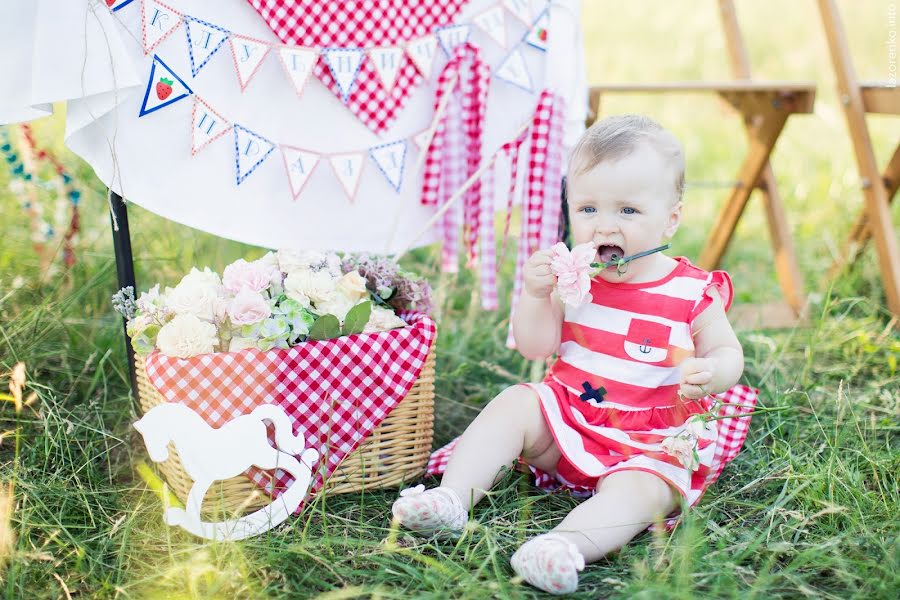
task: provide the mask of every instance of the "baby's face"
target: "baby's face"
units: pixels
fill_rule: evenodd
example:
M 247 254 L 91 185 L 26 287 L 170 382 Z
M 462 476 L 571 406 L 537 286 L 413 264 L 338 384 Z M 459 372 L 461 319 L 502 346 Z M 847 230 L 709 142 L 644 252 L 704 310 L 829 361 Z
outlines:
M 574 245 L 592 242 L 598 247 L 597 262 L 606 262 L 658 247 L 674 234 L 680 221 L 681 202 L 676 202 L 673 167 L 652 147 L 642 144 L 625 157 L 615 161 L 603 161 L 587 172 L 570 178 L 568 185 L 569 216 Z M 629 263 L 627 278 L 616 276 L 614 265 L 600 275 L 614 282 L 637 278 L 639 272 L 649 272 L 647 267 L 655 262 L 656 254 Z

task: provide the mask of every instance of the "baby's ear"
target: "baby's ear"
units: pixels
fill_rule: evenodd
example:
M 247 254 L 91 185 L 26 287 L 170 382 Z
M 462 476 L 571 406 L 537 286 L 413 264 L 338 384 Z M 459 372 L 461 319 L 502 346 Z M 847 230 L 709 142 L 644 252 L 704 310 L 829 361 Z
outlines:
M 683 201 L 678 201 L 670 210 L 668 224 L 664 232 L 665 238 L 672 238 L 676 232 L 680 224 L 683 204 Z

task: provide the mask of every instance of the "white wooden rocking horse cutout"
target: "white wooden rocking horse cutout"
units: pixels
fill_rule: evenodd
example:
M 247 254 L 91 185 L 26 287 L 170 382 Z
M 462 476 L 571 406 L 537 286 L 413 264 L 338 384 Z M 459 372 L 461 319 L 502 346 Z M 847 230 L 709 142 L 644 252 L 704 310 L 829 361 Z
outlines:
M 168 442 L 173 442 L 186 472 L 194 482 L 188 496 L 185 509 L 169 507 L 165 515 L 166 524 L 177 525 L 193 534 L 207 539 L 236 540 L 259 534 L 281 523 L 295 511 L 306 495 L 312 480 L 312 469 L 320 454 L 313 448 L 306 449 L 302 434 L 294 437 L 290 421 L 282 408 L 274 404 L 261 405 L 248 414 L 235 418 L 218 429 L 213 429 L 194 411 L 181 403 L 165 402 L 149 410 L 134 426 L 142 435 L 150 457 L 155 463 L 168 460 Z M 203 522 L 201 515 L 201 503 L 213 481 L 228 479 L 246 471 L 252 464 L 264 470 L 277 468 L 285 470 L 296 480 L 284 493 L 267 506 L 238 519 L 219 522 Z M 269 445 L 264 418 L 274 423 L 277 449 Z

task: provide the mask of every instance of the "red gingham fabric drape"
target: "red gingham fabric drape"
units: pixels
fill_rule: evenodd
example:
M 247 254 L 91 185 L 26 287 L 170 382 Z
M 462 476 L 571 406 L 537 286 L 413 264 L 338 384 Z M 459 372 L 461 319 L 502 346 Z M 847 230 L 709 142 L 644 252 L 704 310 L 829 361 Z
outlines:
M 400 46 L 407 41 L 432 33 L 437 27 L 449 25 L 467 0 L 380 0 L 248 0 L 249 4 L 258 12 L 273 32 L 284 44 L 314 48 L 339 47 L 355 47 L 365 49 L 387 46 Z M 406 54 L 391 92 L 386 91 L 368 57 L 364 58 L 347 103 L 347 108 L 374 132 L 381 133 L 387 130 L 405 105 L 411 90 L 422 82 L 422 76 Z M 342 94 L 326 63 L 320 58 L 314 68 L 315 76 L 341 100 Z
M 371 334 L 353 335 L 325 341 L 310 341 L 288 349 L 207 354 L 187 359 L 174 358 L 155 352 L 146 359 L 147 376 L 166 401 L 183 403 L 196 412 L 212 427 L 218 428 L 234 418 L 251 412 L 259 405 L 271 403 L 281 406 L 292 421 L 294 434 L 303 433 L 307 447 L 315 447 L 320 454 L 309 496 L 315 494 L 344 458 L 356 449 L 405 396 L 419 376 L 436 335 L 435 322 L 424 314 L 407 313 L 401 315 L 410 325 L 404 328 Z M 266 491 L 279 495 L 294 479 L 282 470 L 275 470 L 275 487 L 271 487 L 270 474 L 253 467 L 245 474 Z
M 722 402 L 717 415 L 725 418 L 715 421 L 718 429 L 718 436 L 711 470 L 704 485 L 704 492 L 718 479 L 727 463 L 734 459 L 741 450 L 749 430 L 752 413 L 758 401 L 759 390 L 745 385 L 739 384 L 724 392 L 714 395 Z M 564 484 L 548 473 L 529 465 L 527 465 L 535 477 L 535 486 L 549 493 L 562 489 L 569 489 L 575 496 L 588 497 L 592 494 L 592 490 L 579 486 L 572 487 Z M 446 466 L 459 438 L 457 438 L 432 453 L 427 466 L 426 475 L 440 475 L 444 473 Z M 666 520 L 665 526 L 667 530 L 672 530 L 680 517 L 675 517 Z M 698 503 L 702 493 L 693 504 Z M 525 463 L 519 458 L 520 465 Z

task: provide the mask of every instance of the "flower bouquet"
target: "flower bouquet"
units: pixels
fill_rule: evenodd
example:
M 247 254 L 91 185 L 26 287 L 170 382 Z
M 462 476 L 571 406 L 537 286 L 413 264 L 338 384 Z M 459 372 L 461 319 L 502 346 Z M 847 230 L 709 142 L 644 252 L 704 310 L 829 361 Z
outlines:
M 215 430 L 265 404 L 281 406 L 294 428 L 319 453 L 310 494 L 324 488 L 333 494 L 389 486 L 422 475 L 432 442 L 435 322 L 430 318 L 431 292 L 428 282 L 387 259 L 365 255 L 343 256 L 328 252 L 278 250 L 253 261 L 237 260 L 219 273 L 194 268 L 173 288 L 156 285 L 136 298 L 132 288 L 121 289 L 113 298 L 114 307 L 124 315 L 134 351 L 139 399 L 144 414 L 166 401 L 186 405 Z M 222 509 L 250 511 L 268 501 L 265 495 L 250 503 L 246 499 L 259 489 L 276 496 L 293 481 L 283 470 L 263 471 L 255 467 L 228 481 L 222 496 Z M 184 500 L 192 485 L 176 455 L 159 466 L 172 489 Z
M 336 253 L 280 250 L 250 262 L 240 259 L 224 268 L 222 276 L 208 268 L 194 268 L 174 287 L 161 291 L 159 283 L 135 300 L 133 290 L 125 288 L 113 297 L 114 306 L 127 320 L 127 331 L 136 354 L 147 355 L 156 348 L 165 355 L 184 358 L 215 352 L 232 352 L 253 348 L 264 351 L 276 348 L 288 348 L 309 340 L 325 340 L 353 334 L 377 332 L 407 326 L 397 313 L 407 311 L 428 313 L 431 309 L 431 291 L 427 281 L 401 269 L 390 260 L 362 255 L 349 256 L 342 260 Z

